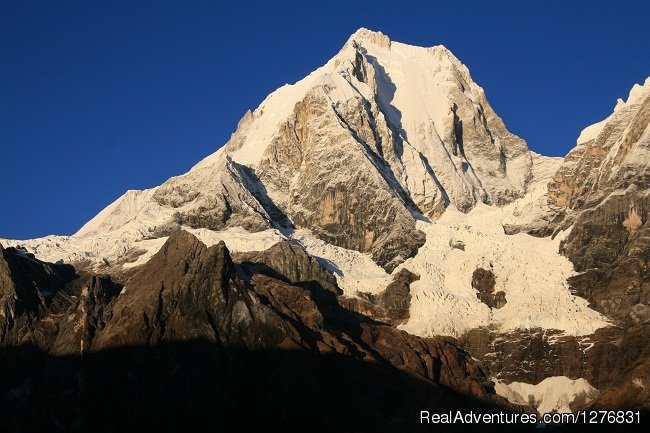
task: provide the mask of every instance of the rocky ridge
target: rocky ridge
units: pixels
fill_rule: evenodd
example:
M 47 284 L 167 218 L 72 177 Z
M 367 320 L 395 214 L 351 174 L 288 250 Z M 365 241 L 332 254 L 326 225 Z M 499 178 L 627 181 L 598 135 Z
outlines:
M 570 259 L 577 273 L 568 279 L 574 293 L 588 300 L 591 307 L 611 319 L 615 327 L 601 329 L 581 338 L 551 334 L 546 330 L 532 330 L 502 335 L 488 329 L 472 331 L 464 337 L 465 347 L 488 365 L 493 373 L 509 381 L 518 381 L 536 384 L 546 377 L 561 375 L 573 378 L 585 378 L 601 392 L 592 405 L 599 408 L 648 407 L 648 401 L 644 386 L 650 379 L 648 368 L 649 281 L 650 239 L 648 235 L 648 215 L 650 190 L 649 173 L 650 127 L 650 78 L 642 85 L 634 85 L 626 102 L 619 100 L 612 114 L 605 119 L 585 129 L 578 139 L 578 144 L 565 158 L 548 185 L 547 203 L 537 203 L 537 218 L 520 225 L 507 226 L 510 233 L 523 229 L 536 236 L 562 236 L 558 251 Z
M 269 251 L 248 255 L 244 263 L 234 263 L 224 243 L 207 247 L 188 232 L 176 231 L 147 264 L 140 266 L 122 286 L 108 278 L 77 273 L 74 268 L 43 263 L 12 248 L 1 249 L 0 266 L 3 321 L 0 356 L 3 367 L 0 380 L 6 405 L 0 412 L 0 424 L 17 431 L 34 431 L 49 424 L 64 429 L 89 427 L 110 430 L 129 420 L 144 422 L 148 413 L 168 409 L 170 394 L 150 395 L 165 407 L 151 407 L 139 401 L 139 392 L 108 391 L 113 381 L 124 381 L 149 389 L 170 374 L 179 390 L 204 389 L 195 381 L 217 382 L 221 397 L 208 393 L 193 403 L 201 407 L 212 407 L 212 411 L 200 414 L 201 420 L 227 424 L 238 419 L 218 404 L 225 398 L 246 394 L 251 410 L 266 414 L 263 404 L 270 404 L 279 412 L 262 416 L 262 420 L 278 426 L 302 425 L 311 419 L 298 413 L 290 416 L 290 405 L 312 402 L 322 406 L 310 409 L 310 416 L 320 417 L 337 410 L 321 399 L 318 389 L 328 394 L 330 379 L 352 381 L 363 389 L 369 382 L 390 394 L 405 386 L 416 397 L 452 408 L 464 405 L 513 411 L 523 410 L 496 396 L 484 368 L 450 340 L 443 338 L 422 339 L 340 307 L 332 288 L 337 289 L 333 277 L 308 256 L 286 244 L 276 245 Z M 257 365 L 256 355 L 269 376 L 278 375 L 283 379 L 268 389 L 262 376 L 242 389 L 225 381 L 224 374 L 259 376 L 254 371 L 233 369 L 231 362 L 238 358 Z M 383 405 L 391 400 L 379 395 L 374 402 L 362 400 L 318 428 L 326 429 L 342 421 L 351 427 L 362 425 L 372 413 L 366 404 Z M 386 418 L 388 430 L 416 424 L 418 410 L 404 406 Z M 98 416 L 107 416 L 100 407 L 116 405 L 128 413 L 116 415 L 98 428 Z M 34 370 L 20 365 L 38 364 L 42 352 L 58 357 Z M 81 399 L 48 400 L 48 395 L 73 393 Z M 150 358 L 152 373 L 140 372 L 139 360 Z M 299 392 L 299 401 L 276 388 L 289 386 Z M 295 362 L 310 369 L 284 377 Z M 279 264 L 278 268 L 255 268 L 266 258 Z M 378 373 L 392 377 L 384 386 L 373 379 Z M 123 362 L 106 369 L 108 360 L 117 355 Z M 271 400 L 254 400 L 257 392 L 267 392 Z M 120 400 L 105 402 L 105 393 L 120 395 Z M 313 383 L 317 388 L 306 388 L 296 378 Z M 149 412 L 133 414 L 129 405 Z M 193 355 L 186 360 L 183 353 L 189 346 Z M 419 380 L 402 379 L 402 371 Z M 201 359 L 212 360 L 208 371 Z M 96 407 L 83 402 L 105 403 Z M 62 364 L 60 359 L 70 359 L 69 364 Z M 178 369 L 191 367 L 189 373 Z
M 629 342 L 620 348 L 627 351 L 627 362 L 616 382 L 601 393 L 595 404 L 604 407 L 629 406 L 647 408 L 649 403 L 644 387 L 650 380 L 648 365 L 648 326 L 650 318 L 650 227 L 647 220 L 650 207 L 650 78 L 642 85 L 634 85 L 626 102 L 619 100 L 614 112 L 605 120 L 583 131 L 577 147 L 568 155 L 549 188 L 549 198 L 559 207 L 564 218 L 561 226 L 572 222 L 571 230 L 560 246 L 560 252 L 570 258 L 580 273 L 570 280 L 577 293 L 589 300 L 593 308 L 612 318 L 619 327 L 619 338 Z

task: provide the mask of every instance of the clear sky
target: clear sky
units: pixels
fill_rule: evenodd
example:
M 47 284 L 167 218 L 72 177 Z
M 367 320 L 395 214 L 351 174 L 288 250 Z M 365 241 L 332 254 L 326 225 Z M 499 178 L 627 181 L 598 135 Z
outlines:
M 378 1 L 236 1 L 222 2 L 158 1 L 54 1 L 40 2 L 0 0 L 0 237 L 24 238 L 75 232 L 81 225 L 128 189 L 155 187 L 171 176 L 180 174 L 225 143 L 244 112 L 257 106 L 272 91 L 283 84 L 295 82 L 331 58 L 355 30 L 361 26 L 384 32 L 393 40 L 421 46 L 444 44 L 466 65 L 510 130 L 524 138 L 533 150 L 550 155 L 564 155 L 573 145 L 582 128 L 609 115 L 618 97 L 626 97 L 633 83 L 643 81 L 650 73 L 650 1 L 640 1 Z

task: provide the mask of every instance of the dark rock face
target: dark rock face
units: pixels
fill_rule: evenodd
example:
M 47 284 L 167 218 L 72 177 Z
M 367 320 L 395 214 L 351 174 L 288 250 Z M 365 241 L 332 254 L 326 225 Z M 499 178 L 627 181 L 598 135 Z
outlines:
M 486 406 L 425 379 L 420 379 L 385 364 L 366 362 L 341 354 L 317 354 L 301 350 L 272 350 L 248 351 L 235 349 L 223 350 L 200 339 L 180 342 L 166 342 L 153 346 L 123 347 L 89 353 L 81 357 L 77 355 L 51 356 L 27 346 L 5 349 L 0 352 L 0 363 L 7 368 L 0 372 L 0 380 L 3 386 L 3 403 L 0 407 L 0 421 L 4 431 L 31 432 L 91 431 L 96 432 L 135 431 L 141 432 L 290 431 L 330 432 L 339 430 L 385 432 L 431 432 L 431 425 L 419 424 L 419 411 L 424 408 L 441 413 L 460 408 L 477 412 L 508 410 L 513 407 Z
M 594 405 L 601 408 L 613 408 L 628 407 L 647 408 L 650 402 L 641 385 L 647 378 L 647 361 L 650 356 L 648 345 L 650 339 L 649 316 L 650 308 L 650 227 L 648 223 L 648 211 L 650 207 L 650 190 L 641 190 L 639 186 L 633 184 L 625 190 L 608 196 L 596 206 L 586 207 L 578 213 L 570 233 L 560 246 L 561 252 L 569 258 L 580 273 L 568 280 L 576 294 L 588 300 L 591 307 L 609 317 L 618 328 L 614 331 L 598 332 L 590 338 L 597 343 L 588 353 L 590 368 L 586 373 L 589 381 L 600 389 L 601 393 Z
M 338 295 L 343 293 L 336 284 L 336 278 L 328 271 L 324 269 L 316 259 L 309 255 L 301 248 L 283 240 L 265 251 L 240 253 L 234 256 L 235 261 L 239 262 L 244 273 L 250 277 L 255 274 L 264 274 L 290 283 L 313 287 L 318 286 Z
M 401 269 L 394 277 L 392 282 L 381 292 L 377 294 L 363 293 L 358 294 L 364 299 L 356 298 L 342 298 L 338 301 L 346 308 L 364 315 L 371 317 L 375 320 L 395 326 L 406 322 L 410 316 L 409 310 L 411 301 L 410 284 L 415 281 L 419 280 L 419 276 L 405 269 Z
M 646 350 L 644 354 L 626 368 L 620 376 L 616 377 L 612 383 L 602 392 L 599 395 L 593 405 L 594 408 L 602 409 L 621 408 L 621 407 L 628 408 L 632 407 L 646 410 L 650 409 L 650 387 L 647 386 L 650 381 L 650 353 Z
M 232 283 L 235 267 L 223 242 L 208 248 L 188 232 L 178 230 L 172 235 L 160 251 L 127 282 L 124 292 L 114 304 L 112 321 L 94 341 L 94 348 L 99 349 L 129 344 L 156 344 L 162 341 L 173 341 L 190 337 L 227 344 L 235 342 L 246 347 L 265 346 L 258 341 L 261 334 L 263 342 L 273 345 L 281 339 L 273 322 L 263 323 L 266 316 L 263 311 L 257 314 L 257 309 L 264 310 L 262 306 L 250 299 L 250 294 L 242 285 Z
M 499 291 L 494 294 L 491 305 L 488 305 L 492 308 L 499 309 L 503 307 L 507 302 L 506 295 L 505 297 L 505 292 L 501 291 Z
M 650 191 L 641 194 L 636 188 L 630 188 L 624 194 L 611 196 L 596 208 L 583 211 L 578 217 L 570 234 L 561 244 L 561 251 L 571 259 L 577 270 L 583 272 L 569 281 L 579 295 L 589 300 L 595 309 L 602 312 L 624 326 L 628 326 L 644 320 L 645 316 L 644 311 L 650 303 L 650 227 L 647 223 L 650 206 Z
M 617 410 L 623 408 L 636 408 L 647 409 L 645 386 L 648 379 L 647 360 L 650 353 L 650 341 L 647 337 L 650 332 L 650 322 L 628 328 L 612 327 L 599 329 L 592 335 L 580 337 L 564 336 L 561 332 L 537 329 L 525 330 L 503 334 L 484 328 L 472 330 L 459 339 L 459 344 L 484 363 L 493 377 L 506 382 L 518 381 L 535 384 L 549 376 L 566 376 L 573 379 L 584 378 L 600 391 L 599 397 L 592 403 L 594 408 Z
M 481 293 L 493 293 L 496 282 L 495 276 L 492 271 L 481 268 L 477 268 L 472 275 L 472 287 L 479 291 Z
M 478 291 L 477 296 L 480 300 L 491 308 L 500 309 L 507 303 L 505 292 L 501 291 L 494 293 L 494 289 L 496 282 L 495 276 L 492 271 L 481 268 L 477 268 L 472 275 L 472 287 Z
M 636 364 L 647 358 L 650 353 L 650 342 L 647 337 L 650 330 L 650 323 L 625 329 L 616 327 L 600 329 L 587 340 L 594 344 L 585 350 L 586 354 L 587 369 L 584 377 L 601 391 L 601 396 L 607 393 L 610 386 L 627 375 L 631 368 Z M 636 405 L 626 406 L 612 404 L 609 408 L 626 407 L 633 407 Z M 643 406 L 642 401 L 637 401 L 636 406 Z
M 377 298 L 377 304 L 383 308 L 404 309 L 408 310 L 410 306 L 411 295 L 410 294 L 410 284 L 420 279 L 420 277 L 406 269 L 402 269 L 395 276 L 393 280 Z
M 523 410 L 496 396 L 484 368 L 450 339 L 416 337 L 341 307 L 334 291 L 324 288 L 332 277 L 288 243 L 275 245 L 270 251 L 250 254 L 246 263 L 236 266 L 223 242 L 208 248 L 187 232 L 176 231 L 154 257 L 134 273 L 122 287 L 96 276 L 79 277 L 69 266 L 59 271 L 52 266 L 4 249 L 0 267 L 3 297 L 2 342 L 0 349 L 0 387 L 7 406 L 0 410 L 0 424 L 12 431 L 40 431 L 48 425 L 63 430 L 92 428 L 96 431 L 113 431 L 128 427 L 148 431 L 173 431 L 189 426 L 204 431 L 212 426 L 243 426 L 308 427 L 316 431 L 330 431 L 343 425 L 355 430 L 373 425 L 376 431 L 420 430 L 418 415 L 423 403 L 437 410 L 455 407 L 514 411 Z M 58 290 L 51 303 L 41 298 L 45 281 L 25 291 L 23 281 L 36 281 L 29 272 L 12 264 L 14 260 L 33 260 L 37 269 L 54 270 L 52 287 Z M 392 283 L 382 301 L 387 305 L 404 306 L 404 289 L 416 276 L 403 273 Z M 242 407 L 256 416 L 241 417 Z M 387 411 L 379 420 L 375 415 L 378 409 Z
M 71 350 L 79 350 L 104 324 L 104 316 L 122 287 L 106 277 L 92 275 L 82 271 L 77 273 L 72 266 L 46 263 L 37 260 L 31 255 L 23 253 L 13 248 L 4 249 L 0 245 L 0 345 L 4 346 L 28 343 L 40 348 L 46 348 L 53 353 L 64 353 Z
M 524 330 L 502 334 L 492 330 L 481 328 L 467 332 L 460 340 L 461 345 L 476 357 L 485 363 L 493 377 L 508 382 L 516 381 L 535 384 L 550 376 L 567 376 L 573 378 L 583 377 L 585 370 L 585 355 L 579 341 L 575 337 L 564 336 L 558 331 L 554 332 L 538 329 Z

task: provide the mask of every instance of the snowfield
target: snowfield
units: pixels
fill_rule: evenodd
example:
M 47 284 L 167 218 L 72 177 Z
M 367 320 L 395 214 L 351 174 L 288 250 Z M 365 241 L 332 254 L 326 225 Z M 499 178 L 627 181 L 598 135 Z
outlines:
M 403 268 L 420 275 L 420 280 L 411 284 L 410 320 L 400 328 L 420 336 L 447 335 L 457 337 L 474 328 L 492 326 L 503 332 L 526 328 L 558 329 L 569 335 L 587 335 L 610 324 L 601 314 L 589 308 L 585 299 L 572 295 L 566 279 L 575 273 L 569 260 L 558 253 L 560 239 L 538 238 L 522 233 L 511 235 L 504 234 L 501 222 L 507 209 L 480 205 L 467 214 L 449 208 L 437 222 L 418 221 L 418 228 L 426 233 L 427 241 L 418 254 L 395 269 L 394 274 Z M 294 238 L 311 254 L 324 260 L 337 277 L 339 284 L 347 296 L 357 296 L 359 292 L 378 293 L 393 279 L 367 255 L 327 244 L 303 230 L 296 233 Z M 491 309 L 477 298 L 477 291 L 471 287 L 472 273 L 479 267 L 493 271 L 496 278 L 495 291 L 505 291 L 507 303 L 502 309 Z M 460 241 L 464 244 L 464 251 L 453 246 Z
M 496 381 L 495 389 L 498 394 L 517 404 L 530 405 L 536 408 L 541 414 L 554 412 L 561 413 L 572 413 L 572 405 L 585 406 L 596 398 L 599 393 L 597 389 L 593 387 L 583 378 L 573 380 L 565 376 L 554 376 L 545 379 L 536 385 L 520 382 L 505 383 Z
M 70 263 L 89 261 L 92 269 L 102 265 L 111 265 L 117 262 L 124 268 L 128 269 L 145 263 L 163 246 L 168 237 L 163 237 L 152 239 L 139 239 L 128 232 L 118 236 L 105 235 L 87 236 L 49 236 L 44 238 L 25 240 L 0 239 L 1 245 L 14 247 L 22 246 L 42 260 L 55 263 L 57 262 Z M 278 230 L 272 229 L 251 233 L 240 227 L 235 227 L 220 231 L 183 227 L 181 228 L 193 234 L 209 247 L 223 240 L 232 252 L 260 251 L 268 248 L 285 238 Z M 133 252 L 134 260 L 123 261 L 128 254 Z
M 459 336 L 472 328 L 492 326 L 504 332 L 522 328 L 559 329 L 570 335 L 585 335 L 609 324 L 603 316 L 588 308 L 587 300 L 571 295 L 566 279 L 574 274 L 571 262 L 558 253 L 560 239 L 538 238 L 525 234 L 505 235 L 501 223 L 502 209 L 479 205 L 467 215 L 449 208 L 436 223 L 419 222 L 418 227 L 427 234 L 427 241 L 416 256 L 400 266 L 420 275 L 420 279 L 411 285 L 411 318 L 402 328 L 407 331 L 422 336 L 444 335 Z M 502 309 L 491 309 L 477 299 L 477 291 L 471 287 L 472 274 L 476 268 L 491 270 L 496 278 L 495 292 L 504 290 L 507 302 Z M 459 240 L 465 245 L 464 251 L 451 245 Z

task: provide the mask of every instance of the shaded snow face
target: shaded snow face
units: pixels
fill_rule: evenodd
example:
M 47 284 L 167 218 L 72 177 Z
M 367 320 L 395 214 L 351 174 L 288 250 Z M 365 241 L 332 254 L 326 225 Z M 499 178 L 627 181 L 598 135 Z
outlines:
M 580 407 L 584 407 L 594 400 L 598 395 L 599 391 L 582 378 L 573 380 L 565 376 L 554 376 L 545 379 L 536 385 L 520 382 L 514 382 L 507 384 L 497 381 L 495 387 L 497 394 L 503 396 L 513 403 L 533 406 L 542 414 L 551 412 L 566 413 L 572 412 Z
M 2 244 L 8 246 L 23 246 L 42 260 L 49 262 L 79 263 L 89 261 L 90 267 L 107 271 L 111 269 L 102 269 L 104 265 L 128 269 L 144 264 L 167 242 L 168 236 L 148 239 L 137 239 L 127 236 L 116 238 L 108 234 L 102 234 L 89 237 L 72 237 L 52 236 L 40 239 L 22 241 L 1 239 Z M 229 228 L 221 231 L 216 231 L 205 229 L 194 229 L 190 227 L 181 227 L 191 233 L 209 247 L 223 240 L 231 252 L 263 251 L 280 241 L 286 239 L 279 231 L 272 229 L 252 233 L 240 227 Z

